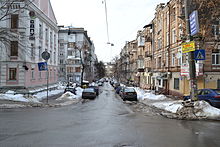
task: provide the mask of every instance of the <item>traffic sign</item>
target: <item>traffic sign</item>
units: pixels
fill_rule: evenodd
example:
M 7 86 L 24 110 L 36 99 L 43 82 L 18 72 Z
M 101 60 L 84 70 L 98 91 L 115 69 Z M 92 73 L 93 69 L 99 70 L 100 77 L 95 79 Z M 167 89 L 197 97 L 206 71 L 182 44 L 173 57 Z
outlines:
M 44 51 L 41 55 L 44 60 L 48 60 L 50 57 L 50 53 L 46 51 Z
M 197 60 L 205 60 L 206 58 L 205 50 L 203 49 L 199 49 L 201 50 L 195 50 L 194 55 L 194 59 Z
M 191 42 L 182 43 L 182 53 L 187 53 L 188 52 L 195 51 L 195 42 L 193 41 L 189 41 Z
M 198 11 L 196 10 L 192 12 L 189 17 L 190 25 L 190 30 L 191 36 L 196 35 L 199 31 L 199 26 L 198 15 Z
M 47 62 L 40 62 L 39 61 L 38 66 L 39 71 L 41 71 L 48 70 L 47 66 Z

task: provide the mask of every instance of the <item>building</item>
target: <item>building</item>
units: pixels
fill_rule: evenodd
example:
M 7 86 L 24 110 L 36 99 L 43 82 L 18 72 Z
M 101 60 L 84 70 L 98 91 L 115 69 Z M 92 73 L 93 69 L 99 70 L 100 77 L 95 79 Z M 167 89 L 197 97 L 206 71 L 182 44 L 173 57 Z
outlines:
M 135 40 L 126 43 L 120 54 L 120 57 L 118 61 L 119 69 L 123 75 L 129 74 L 129 80 L 136 82 L 136 85 L 146 89 L 153 89 L 161 93 L 169 94 L 178 96 L 189 95 L 191 86 L 190 83 L 189 72 L 188 53 L 182 53 L 182 45 L 186 40 L 186 25 L 184 17 L 185 13 L 184 12 L 185 8 L 183 0 L 170 0 L 167 4 L 163 3 L 157 5 L 154 18 L 148 25 L 144 26 L 143 30 L 137 32 L 137 36 Z M 201 49 L 205 49 L 206 53 L 206 60 L 202 61 L 196 61 L 196 76 L 197 84 L 199 89 L 206 88 L 220 88 L 220 43 L 219 39 L 220 33 L 220 22 L 216 16 L 219 16 L 219 13 L 215 13 L 210 17 L 212 13 L 208 13 L 214 9 L 207 9 L 204 4 L 199 7 L 203 7 L 203 10 L 208 10 L 207 15 L 203 14 L 201 10 L 198 10 L 201 15 L 199 21 L 201 21 L 200 25 L 201 29 L 197 36 L 193 36 L 196 46 L 196 50 Z M 124 68 L 128 65 L 128 69 Z M 192 6 L 195 7 L 196 3 Z M 194 10 L 193 8 L 190 13 Z
M 60 67 L 59 72 L 59 79 L 62 81 L 67 82 L 71 82 L 81 84 L 82 79 L 83 80 L 87 80 L 91 82 L 91 81 L 95 79 L 95 70 L 96 72 L 95 65 L 96 61 L 97 63 L 97 58 L 95 52 L 95 47 L 93 43 L 88 35 L 86 30 L 83 29 L 85 28 L 64 27 L 60 27 L 59 34 L 59 63 Z
M 58 82 L 58 30 L 57 23 L 51 4 L 49 0 L 36 0 L 32 2 L 18 0 L 12 3 L 9 1 L 1 1 L 0 6 L 6 5 L 2 9 L 3 11 L 0 15 L 4 15 L 8 11 L 9 13 L 4 18 L 0 20 L 0 34 L 1 38 L 0 45 L 0 88 L 3 89 L 19 89 L 28 90 L 39 87 L 45 86 L 47 83 L 47 71 L 39 71 L 38 66 L 38 62 L 46 62 L 41 56 L 42 52 L 46 51 L 50 53 L 50 59 L 48 60 L 49 84 L 54 84 Z

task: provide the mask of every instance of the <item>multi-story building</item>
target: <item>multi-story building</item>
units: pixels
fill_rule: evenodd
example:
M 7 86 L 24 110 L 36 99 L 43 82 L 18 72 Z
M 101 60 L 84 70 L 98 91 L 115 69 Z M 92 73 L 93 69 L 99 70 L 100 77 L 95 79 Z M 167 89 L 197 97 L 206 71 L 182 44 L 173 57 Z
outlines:
M 136 42 L 134 48 L 131 49 L 130 42 L 126 43 L 127 48 L 129 55 L 129 68 L 131 71 L 131 79 L 138 83 L 138 86 L 143 88 L 152 89 L 169 94 L 181 96 L 190 94 L 190 83 L 188 57 L 188 53 L 182 53 L 182 43 L 186 42 L 186 25 L 184 15 L 184 5 L 183 0 L 171 0 L 166 4 L 162 3 L 156 6 L 156 10 L 155 17 L 149 25 L 144 26 L 144 30 L 138 31 L 136 40 L 131 42 Z M 220 21 L 214 17 L 216 14 L 211 17 L 206 17 L 205 20 L 211 24 L 200 23 L 201 29 L 197 36 L 194 36 L 193 40 L 195 41 L 196 49 L 205 49 L 206 53 L 206 61 L 196 61 L 196 77 L 198 88 L 220 88 L 220 60 L 219 29 Z M 145 39 L 144 47 L 140 42 L 142 35 Z M 120 61 L 123 65 L 123 61 L 124 55 L 122 50 Z M 206 27 L 210 25 L 210 29 Z M 199 11 L 201 16 L 203 14 Z M 203 17 L 203 23 L 204 21 L 204 15 Z
M 86 31 L 82 28 L 66 27 L 60 27 L 59 34 L 59 66 L 60 64 L 59 76 L 60 80 L 67 82 L 72 82 L 80 84 L 82 80 L 86 80 L 91 81 L 95 79 L 95 63 L 97 62 L 97 58 L 95 54 L 95 48 L 93 43 L 88 36 Z
M 49 0 L 36 0 L 32 2 L 28 1 L 21 0 L 17 0 L 12 3 L 9 1 L 0 1 L 1 8 L 0 33 L 1 38 L 0 43 L 0 88 L 5 89 L 30 89 L 46 85 L 47 71 L 39 71 L 38 66 L 38 62 L 46 62 L 42 58 L 41 54 L 45 51 L 50 52 L 50 58 L 48 61 L 49 84 L 53 84 L 58 82 L 58 78 L 57 74 L 58 70 L 58 30 L 57 23 L 51 4 Z M 3 14 L 6 16 L 2 18 Z

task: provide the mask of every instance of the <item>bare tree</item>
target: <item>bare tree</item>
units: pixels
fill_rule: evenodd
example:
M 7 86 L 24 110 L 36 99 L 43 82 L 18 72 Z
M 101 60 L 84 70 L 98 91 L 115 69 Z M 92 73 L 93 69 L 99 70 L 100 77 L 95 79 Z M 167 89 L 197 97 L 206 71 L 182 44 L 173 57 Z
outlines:
M 220 9 L 220 1 L 218 0 L 191 0 L 191 11 L 196 10 L 198 10 L 199 20 L 200 28 L 200 32 L 197 37 L 201 44 L 199 45 L 204 46 L 205 42 L 213 42 L 213 44 L 215 48 L 218 43 L 219 45 L 219 35 Z M 218 36 L 217 38 L 212 36 Z M 216 28 L 213 26 L 217 26 L 217 28 Z
M 19 14 L 22 10 L 28 9 L 28 6 L 33 3 L 34 0 L 0 0 L 0 22 L 6 21 L 10 19 L 11 19 L 11 15 L 15 14 Z M 18 36 L 23 37 L 28 37 L 24 35 L 26 34 L 20 34 L 19 31 L 16 31 L 8 27 L 2 27 L 1 25 L 0 30 L 0 43 L 2 43 L 7 49 L 10 45 L 10 42 L 12 38 L 18 38 Z M 15 4 L 21 3 L 22 1 L 22 5 L 17 5 Z M 23 44 L 19 42 L 19 45 L 22 46 Z M 16 23 L 18 23 L 17 21 Z M 17 29 L 19 29 L 18 27 Z

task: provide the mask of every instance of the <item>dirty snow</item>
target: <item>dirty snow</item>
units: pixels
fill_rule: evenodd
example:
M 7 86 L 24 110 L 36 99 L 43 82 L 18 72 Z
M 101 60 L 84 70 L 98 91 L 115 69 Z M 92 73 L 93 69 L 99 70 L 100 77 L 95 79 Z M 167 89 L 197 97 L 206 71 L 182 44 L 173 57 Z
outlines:
M 153 92 L 149 90 L 144 90 L 139 88 L 135 88 L 135 89 L 137 93 L 137 98 L 140 100 L 150 99 L 151 100 L 163 100 L 168 98 L 164 95 L 157 95 L 153 94 Z
M 58 101 L 61 100 L 68 100 L 79 99 L 82 95 L 82 93 L 83 89 L 79 87 L 77 87 L 76 90 L 76 95 L 72 94 L 74 93 L 68 92 L 64 93 L 61 97 L 57 99 Z
M 168 98 L 164 95 L 155 95 L 152 91 L 146 90 L 148 91 L 139 88 L 135 88 L 135 91 L 136 89 L 138 99 L 147 105 L 155 107 L 169 112 L 173 114 L 177 114 L 179 110 L 183 109 L 184 108 L 182 104 L 183 100 L 172 100 Z M 194 111 L 197 118 L 216 119 L 220 119 L 220 109 L 211 106 L 211 105 L 204 101 L 199 101 L 194 103 Z
M 180 109 L 184 106 L 180 103 L 182 103 L 182 101 L 165 101 L 161 102 L 158 102 L 152 103 L 152 106 L 156 107 L 160 109 L 162 109 L 168 111 L 172 113 L 176 113 L 178 109 Z

